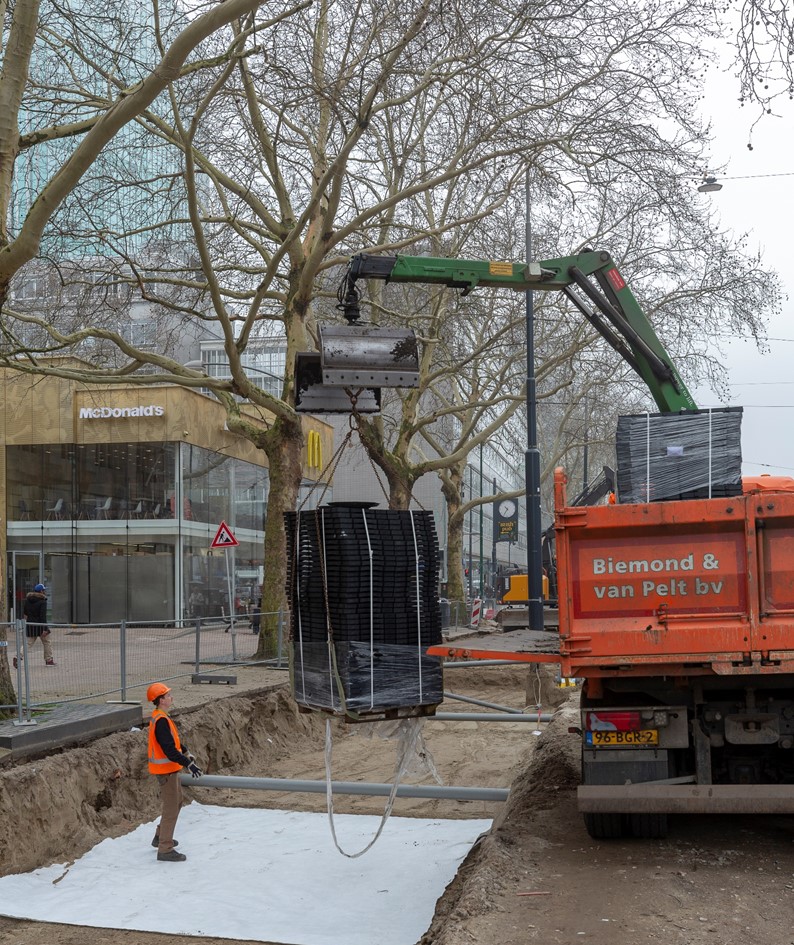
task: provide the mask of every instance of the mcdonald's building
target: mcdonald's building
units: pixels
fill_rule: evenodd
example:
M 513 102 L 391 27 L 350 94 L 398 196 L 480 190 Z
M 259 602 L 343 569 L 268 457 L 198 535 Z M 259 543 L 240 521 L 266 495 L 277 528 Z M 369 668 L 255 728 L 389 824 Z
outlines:
M 30 376 L 0 369 L 4 406 L 0 436 L 0 459 L 5 527 L 0 530 L 0 552 L 6 565 L 7 617 L 18 615 L 26 594 L 38 581 L 47 585 L 51 620 L 56 623 L 92 623 L 180 619 L 227 614 L 231 605 L 240 611 L 257 597 L 263 577 L 264 527 L 270 479 L 265 455 L 250 443 L 226 430 L 224 409 L 216 400 L 194 390 L 172 385 L 89 386 L 63 378 Z M 305 451 L 301 496 L 305 509 L 314 506 L 325 457 L 333 452 L 333 427 L 304 415 Z M 210 547 L 221 523 L 225 522 L 239 544 L 216 552 Z M 226 555 L 230 561 L 234 601 L 229 600 Z M 250 421 L 264 425 L 268 419 L 249 411 Z

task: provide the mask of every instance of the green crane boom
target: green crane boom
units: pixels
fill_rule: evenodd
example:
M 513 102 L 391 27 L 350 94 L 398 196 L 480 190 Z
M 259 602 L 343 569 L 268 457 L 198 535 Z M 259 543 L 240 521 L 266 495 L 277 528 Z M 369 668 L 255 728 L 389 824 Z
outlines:
M 593 326 L 630 365 L 647 385 L 660 411 L 675 412 L 684 409 L 696 409 L 696 404 L 632 292 L 623 279 L 609 253 L 601 251 L 587 251 L 576 255 L 527 263 L 518 263 L 404 256 L 357 255 L 352 258 L 340 298 L 346 316 L 352 324 L 358 317 L 358 293 L 355 283 L 360 279 L 377 279 L 389 282 L 432 284 L 461 289 L 464 295 L 479 287 L 509 288 L 521 292 L 528 290 L 564 292 Z

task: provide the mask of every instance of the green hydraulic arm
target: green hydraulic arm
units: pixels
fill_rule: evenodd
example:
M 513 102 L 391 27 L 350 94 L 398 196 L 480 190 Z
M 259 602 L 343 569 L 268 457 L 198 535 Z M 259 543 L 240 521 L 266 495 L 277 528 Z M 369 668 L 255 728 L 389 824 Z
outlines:
M 590 323 L 629 364 L 647 385 L 660 411 L 667 413 L 696 408 L 696 404 L 632 292 L 623 279 L 609 253 L 601 251 L 586 251 L 581 254 L 527 263 L 518 263 L 422 257 L 360 254 L 353 257 L 339 295 L 341 308 L 351 325 L 357 321 L 359 294 L 355 283 L 360 279 L 378 279 L 388 282 L 432 284 L 460 289 L 464 295 L 479 287 L 509 288 L 521 292 L 529 290 L 564 292 Z

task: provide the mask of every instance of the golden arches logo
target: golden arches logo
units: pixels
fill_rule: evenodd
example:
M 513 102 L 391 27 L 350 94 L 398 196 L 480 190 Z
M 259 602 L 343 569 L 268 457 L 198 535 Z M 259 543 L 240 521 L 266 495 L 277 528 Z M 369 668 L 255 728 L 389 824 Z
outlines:
M 317 431 L 309 431 L 307 439 L 307 464 L 309 468 L 322 469 L 322 445 L 320 435 Z

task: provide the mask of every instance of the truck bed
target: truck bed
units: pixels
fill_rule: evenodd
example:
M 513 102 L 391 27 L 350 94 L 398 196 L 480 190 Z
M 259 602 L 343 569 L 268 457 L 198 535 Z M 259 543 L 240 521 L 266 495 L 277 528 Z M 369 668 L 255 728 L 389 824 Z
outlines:
M 701 674 L 731 675 L 794 672 L 794 493 L 770 492 L 725 498 L 589 507 L 566 507 L 564 471 L 556 470 L 555 495 L 560 624 L 560 652 L 564 675 L 585 677 L 622 674 L 690 676 Z
M 469 639 L 464 638 L 453 644 L 443 644 L 428 648 L 428 654 L 455 658 L 478 659 L 513 659 L 518 661 L 559 663 L 561 659 L 560 652 L 560 640 L 558 632 L 536 631 L 523 628 L 508 632 L 473 636 Z
M 794 673 L 794 492 L 755 493 L 738 497 L 589 507 L 568 507 L 565 503 L 565 478 L 562 469 L 555 473 L 556 538 L 559 596 L 559 636 L 518 629 L 470 644 L 433 648 L 438 654 L 512 658 L 535 662 L 560 662 L 562 675 L 588 678 L 603 676 L 741 676 Z

